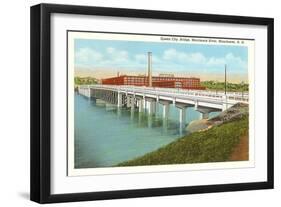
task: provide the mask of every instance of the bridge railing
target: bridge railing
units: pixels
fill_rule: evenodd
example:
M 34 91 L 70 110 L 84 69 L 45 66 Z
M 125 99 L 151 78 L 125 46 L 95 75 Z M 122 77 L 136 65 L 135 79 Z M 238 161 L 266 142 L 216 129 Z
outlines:
M 111 90 L 116 91 L 120 91 L 136 93 L 152 94 L 157 95 L 163 94 L 168 94 L 171 96 L 186 96 L 203 97 L 207 97 L 217 99 L 225 99 L 242 102 L 248 102 L 249 100 L 249 94 L 246 92 L 227 92 L 226 96 L 224 92 L 207 91 L 197 90 L 178 89 L 170 88 L 144 87 L 146 86 L 133 86 L 127 85 L 129 86 L 121 85 L 123 86 L 117 85 L 85 85 L 80 87 L 85 88 L 86 88 L 90 87 L 98 89 Z

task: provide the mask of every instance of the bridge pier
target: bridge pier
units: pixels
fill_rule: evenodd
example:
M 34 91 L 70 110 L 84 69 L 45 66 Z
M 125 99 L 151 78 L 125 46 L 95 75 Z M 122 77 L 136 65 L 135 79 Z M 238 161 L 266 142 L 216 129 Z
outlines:
M 208 119 L 209 117 L 209 115 L 211 112 L 222 111 L 217 109 L 204 107 L 198 106 L 197 107 L 196 105 L 195 110 L 201 113 L 200 115 L 201 115 L 200 119 Z
M 200 119 L 208 119 L 209 117 L 209 113 L 211 113 L 207 110 L 198 109 L 197 111 L 201 112 L 200 113 Z
M 133 104 L 134 106 L 135 104 L 135 100 L 134 96 L 130 95 L 127 95 L 127 97 L 126 104 L 127 108 L 131 108 Z
M 146 98 L 146 108 L 149 116 L 150 115 L 154 115 L 156 111 L 156 103 L 154 99 L 152 98 Z
M 160 100 L 159 102 L 162 106 L 163 104 L 162 118 L 164 119 L 168 119 L 169 113 L 170 101 L 166 101 Z
M 89 86 L 88 86 L 86 90 L 86 96 L 89 98 L 91 98 L 91 90 Z
M 123 95 L 119 92 L 117 92 L 117 107 L 122 107 L 123 105 Z
M 135 106 L 135 98 L 133 97 L 131 97 L 131 101 L 130 99 L 131 102 L 130 104 L 131 110 L 131 112 L 134 112 Z
M 185 124 L 186 120 L 186 108 L 180 108 L 179 111 L 179 121 L 181 125 Z
M 141 108 L 140 110 L 142 111 L 140 112 L 145 112 L 145 106 L 146 104 L 145 99 L 141 99 L 141 106 L 140 104 Z
M 90 98 L 91 98 L 91 89 L 88 85 L 87 90 L 87 97 Z
M 127 108 L 130 108 L 130 117 L 132 121 L 134 119 L 135 105 L 135 97 L 131 95 L 127 95 Z
M 179 120 L 180 126 L 184 126 L 186 122 L 186 110 L 187 108 L 192 106 L 193 105 L 178 103 L 175 104 L 175 105 L 179 110 Z
M 175 105 L 179 110 L 179 132 L 181 137 L 183 134 L 184 128 L 185 130 L 186 118 L 186 110 L 187 108 L 192 106 L 193 105 L 178 103 L 175 104 Z
M 176 107 L 176 98 L 174 98 L 172 102 L 174 107 L 175 105 Z
M 142 113 L 144 110 L 144 99 L 140 98 L 136 98 L 137 102 L 137 105 L 139 113 Z
M 134 104 L 132 104 L 131 107 L 131 112 L 130 110 L 131 114 L 131 120 L 135 119 L 134 118 Z

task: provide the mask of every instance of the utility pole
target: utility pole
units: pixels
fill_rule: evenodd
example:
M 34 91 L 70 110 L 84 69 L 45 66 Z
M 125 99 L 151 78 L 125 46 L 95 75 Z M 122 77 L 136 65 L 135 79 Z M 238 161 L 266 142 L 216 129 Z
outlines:
M 148 52 L 148 86 L 151 87 L 152 87 L 152 52 Z
M 241 84 L 242 88 L 241 86 L 242 90 L 242 101 L 244 98 L 244 81 L 242 81 Z
M 227 86 L 227 76 L 226 71 L 227 73 L 227 67 L 225 63 L 225 94 L 226 96 Z

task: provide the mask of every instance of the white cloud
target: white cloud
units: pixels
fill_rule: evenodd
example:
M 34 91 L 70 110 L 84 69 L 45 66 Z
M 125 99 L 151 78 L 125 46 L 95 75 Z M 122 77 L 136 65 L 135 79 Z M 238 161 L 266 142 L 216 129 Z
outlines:
M 138 54 L 134 56 L 135 60 L 138 62 L 143 63 L 147 61 L 147 56 L 143 54 Z
M 225 58 L 218 58 L 213 57 L 209 58 L 206 64 L 210 66 L 214 66 L 227 64 L 226 63 L 226 62 Z
M 175 49 L 171 48 L 164 51 L 162 58 L 162 61 L 171 64 L 184 65 L 188 67 L 194 66 L 201 67 L 201 69 L 205 68 L 207 70 L 213 69 L 216 70 L 216 68 L 222 66 L 222 67 L 226 64 L 230 66 L 233 70 L 240 70 L 238 71 L 245 70 L 247 67 L 247 62 L 241 59 L 241 57 L 237 56 L 236 56 L 232 53 L 227 53 L 225 56 L 221 57 L 207 57 L 203 54 L 199 52 L 191 53 L 184 52 L 178 51 Z
M 152 59 L 153 68 L 158 70 L 169 71 L 173 70 L 184 71 L 210 71 L 214 72 L 219 71 L 227 64 L 229 69 L 235 72 L 246 72 L 247 66 L 247 61 L 245 61 L 238 56 L 236 56 L 232 53 L 229 53 L 224 56 L 218 57 L 206 57 L 203 53 L 197 52 L 189 53 L 176 50 L 176 49 L 171 48 L 164 51 L 161 56 L 153 54 Z M 131 54 L 129 55 L 128 51 L 124 50 L 117 49 L 113 47 L 107 47 L 103 51 L 98 51 L 93 48 L 81 48 L 77 51 L 75 55 L 76 59 L 76 65 L 94 67 L 128 68 L 136 70 L 142 69 L 146 67 L 147 61 L 147 54 L 140 53 L 138 54 Z
M 231 63 L 233 64 L 237 64 L 237 65 L 242 67 L 245 68 L 247 67 L 247 65 L 246 61 L 244 61 L 239 57 L 235 56 L 231 53 L 228 53 L 225 58 L 226 58 L 226 61 Z
M 165 50 L 163 55 L 163 59 L 166 60 L 172 60 L 177 58 L 177 51 L 174 49 L 167 49 L 169 50 Z
M 198 52 L 194 53 L 189 53 L 178 51 L 177 50 L 172 48 L 173 49 L 168 49 L 164 51 L 163 55 L 163 59 L 169 61 L 177 61 L 183 63 L 203 63 L 206 61 L 206 57 L 201 53 Z
M 247 68 L 247 62 L 241 59 L 240 57 L 236 56 L 232 53 L 228 53 L 223 57 L 219 58 L 215 58 L 213 57 L 209 58 L 206 64 L 206 66 L 211 67 L 215 67 L 224 66 L 226 63 L 231 70 L 235 71 L 239 70 L 240 71 L 244 70 L 245 72 Z
M 116 48 L 110 47 L 106 48 L 104 53 L 101 51 L 99 52 L 93 48 L 89 48 L 85 47 L 87 48 L 81 48 L 76 51 L 75 56 L 76 65 L 87 66 L 93 67 L 104 66 L 115 66 L 125 64 L 123 65 L 128 65 L 129 61 L 129 56 L 127 51 L 125 50 L 117 50 Z
M 139 63 L 143 64 L 147 64 L 148 58 L 147 54 L 138 54 L 134 56 L 135 61 L 137 61 Z M 163 60 L 157 56 L 156 55 L 152 55 L 152 62 L 153 64 L 160 63 L 160 64 L 164 62 L 164 60 Z
M 111 54 L 115 52 L 115 48 L 109 47 L 107 49 L 106 47 L 106 52 L 110 54 Z
M 118 50 L 112 47 L 108 47 L 110 48 L 106 48 L 106 51 L 108 56 L 108 60 L 110 60 L 114 62 L 127 62 L 129 58 L 128 52 L 124 50 Z
M 94 50 L 90 48 L 80 48 L 75 54 L 76 61 L 80 63 L 86 63 L 90 61 L 98 61 L 102 60 L 103 56 L 101 53 Z

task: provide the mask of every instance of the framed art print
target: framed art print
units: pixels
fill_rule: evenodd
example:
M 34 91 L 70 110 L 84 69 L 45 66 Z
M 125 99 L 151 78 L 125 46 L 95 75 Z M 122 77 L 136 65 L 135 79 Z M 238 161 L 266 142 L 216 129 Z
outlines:
M 31 7 L 31 200 L 42 203 L 108 199 L 230 191 L 273 188 L 273 19 L 269 18 L 216 15 L 143 10 L 46 4 L 41 4 Z

